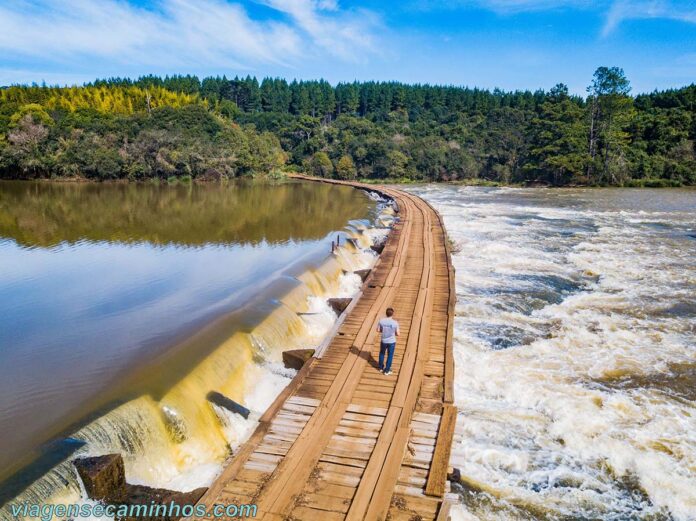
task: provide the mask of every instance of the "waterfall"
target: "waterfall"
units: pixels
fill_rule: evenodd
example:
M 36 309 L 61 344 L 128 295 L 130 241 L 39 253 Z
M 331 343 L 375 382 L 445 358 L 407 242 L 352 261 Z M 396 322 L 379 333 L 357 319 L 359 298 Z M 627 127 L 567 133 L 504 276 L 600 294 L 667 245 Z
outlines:
M 327 252 L 326 260 L 295 277 L 285 288 L 283 293 L 257 306 L 252 305 L 248 314 L 242 313 L 241 327 L 227 335 L 210 335 L 218 343 L 207 347 L 207 356 L 183 372 L 184 376 L 158 396 L 143 395 L 121 404 L 72 433 L 71 437 L 86 443 L 70 457 L 93 456 L 116 452 L 123 455 L 128 483 L 180 490 L 186 490 L 209 485 L 222 468 L 222 464 L 232 449 L 242 443 L 253 430 L 259 417 L 296 373 L 282 366 L 282 352 L 289 349 L 315 347 L 320 344 L 336 320 L 336 315 L 327 304 L 327 298 L 354 295 L 360 287 L 361 280 L 353 271 L 372 267 L 377 257 L 369 248 L 373 238 L 387 231 L 371 229 L 366 222 L 351 222 L 339 247 L 334 253 Z M 71 461 L 65 461 L 53 467 L 17 496 L 11 503 L 76 503 L 87 501 Z M 249 418 L 245 419 L 207 401 L 206 396 L 211 391 L 216 391 L 252 410 Z M 0 510 L 0 519 L 12 519 L 7 503 Z M 382 218 L 389 218 L 389 213 L 383 209 Z

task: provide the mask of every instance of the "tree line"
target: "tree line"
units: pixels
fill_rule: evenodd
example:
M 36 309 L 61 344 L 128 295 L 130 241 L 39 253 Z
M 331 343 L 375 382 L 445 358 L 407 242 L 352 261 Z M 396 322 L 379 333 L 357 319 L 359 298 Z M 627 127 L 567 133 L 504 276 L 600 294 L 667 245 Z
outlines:
M 0 90 L 0 170 L 3 176 L 83 175 L 103 177 L 234 176 L 282 167 L 305 170 L 320 176 L 343 178 L 390 179 L 569 185 L 628 185 L 673 186 L 696 183 L 696 86 L 631 96 L 629 81 L 619 67 L 598 67 L 584 97 L 571 95 L 562 83 L 547 91 L 508 91 L 390 82 L 355 82 L 332 85 L 325 81 L 287 81 L 283 79 L 245 77 L 145 76 L 135 80 L 120 78 L 98 80 L 79 88 L 15 87 Z M 102 168 L 88 165 L 94 155 L 113 158 L 107 176 Z M 238 136 L 223 140 L 218 133 Z M 70 154 L 66 149 L 68 141 L 73 143 Z M 265 158 L 254 162 L 255 153 Z
M 41 87 L 13 87 L 0 90 L 0 178 L 84 177 L 100 180 L 127 178 L 131 180 L 158 179 L 218 179 L 272 171 L 286 164 L 286 157 L 276 136 L 268 132 L 257 132 L 250 128 L 243 128 L 199 96 L 157 87 L 101 85 L 69 88 Z

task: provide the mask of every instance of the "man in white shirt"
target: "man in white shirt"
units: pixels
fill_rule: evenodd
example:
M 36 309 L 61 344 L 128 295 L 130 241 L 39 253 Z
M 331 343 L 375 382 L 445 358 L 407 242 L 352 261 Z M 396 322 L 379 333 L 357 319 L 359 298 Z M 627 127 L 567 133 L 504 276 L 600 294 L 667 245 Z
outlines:
M 381 339 L 379 357 L 379 368 L 382 373 L 386 375 L 391 375 L 391 367 L 395 349 L 396 339 L 400 332 L 398 322 L 392 318 L 395 312 L 392 307 L 386 309 L 386 317 L 381 319 L 378 324 L 378 330 L 381 334 Z M 385 353 L 387 355 L 386 366 L 384 362 Z

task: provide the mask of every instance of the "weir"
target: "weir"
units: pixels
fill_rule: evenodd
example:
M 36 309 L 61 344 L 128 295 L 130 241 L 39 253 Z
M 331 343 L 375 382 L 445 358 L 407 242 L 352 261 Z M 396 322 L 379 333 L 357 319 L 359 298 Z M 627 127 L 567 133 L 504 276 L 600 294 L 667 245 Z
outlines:
M 74 458 L 120 453 L 127 471 L 129 483 L 146 485 L 154 489 L 188 491 L 209 485 L 229 454 L 229 446 L 237 447 L 255 427 L 257 419 L 294 374 L 282 368 L 282 351 L 297 349 L 320 349 L 337 322 L 335 314 L 327 304 L 327 298 L 354 296 L 360 288 L 361 275 L 353 272 L 370 268 L 378 258 L 369 251 L 371 243 L 386 233 L 370 225 L 374 217 L 388 223 L 394 217 L 390 207 L 366 205 L 366 197 L 346 187 L 312 186 L 304 182 L 281 183 L 282 193 L 320 208 L 329 202 L 337 215 L 328 216 L 319 236 L 303 237 L 289 229 L 286 236 L 317 243 L 299 257 L 291 255 L 273 265 L 275 269 L 262 272 L 269 278 L 260 284 L 253 275 L 244 281 L 242 293 L 235 293 L 235 285 L 215 292 L 216 298 L 234 297 L 216 319 L 214 314 L 189 328 L 170 342 L 168 338 L 157 344 L 165 356 L 155 364 L 138 363 L 115 384 L 113 406 L 97 409 L 83 419 L 60 429 L 71 438 L 46 446 L 46 453 L 5 481 L 3 473 L 11 474 L 10 469 L 0 464 L 0 520 L 12 520 L 11 504 L 71 504 L 85 500 L 84 488 L 72 462 Z M 332 255 L 324 239 L 333 237 L 339 232 L 341 245 Z M 342 199 L 355 202 L 344 209 Z M 310 199 L 313 194 L 325 194 L 318 200 Z M 233 193 L 231 204 L 238 204 Z M 336 228 L 326 232 L 337 221 Z
M 344 312 L 341 321 L 324 348 L 308 360 L 290 384 L 262 416 L 254 433 L 227 462 L 224 470 L 201 499 L 200 504 L 257 504 L 257 518 L 269 520 L 324 520 L 447 519 L 449 510 L 449 461 L 457 414 L 453 402 L 453 364 L 452 343 L 455 297 L 454 275 L 446 234 L 439 214 L 425 201 L 395 189 L 293 175 L 301 179 L 349 185 L 392 199 L 398 207 L 398 216 L 376 265 L 364 280 L 359 296 Z M 385 376 L 378 371 L 379 335 L 375 329 L 386 308 L 393 307 L 402 332 L 397 345 L 391 376 Z

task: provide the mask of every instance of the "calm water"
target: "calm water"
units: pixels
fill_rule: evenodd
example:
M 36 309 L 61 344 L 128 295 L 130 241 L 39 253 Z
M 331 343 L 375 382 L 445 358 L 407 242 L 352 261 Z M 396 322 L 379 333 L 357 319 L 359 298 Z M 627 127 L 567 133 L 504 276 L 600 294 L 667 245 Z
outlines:
M 453 461 L 463 475 L 461 519 L 658 520 L 696 520 L 696 268 L 696 190 L 582 190 L 500 189 L 429 186 L 412 189 L 433 203 L 443 215 L 450 237 L 458 242 L 460 251 L 454 255 L 457 285 L 457 317 L 455 323 L 456 390 L 462 433 L 455 441 Z
M 293 182 L 278 184 L 255 182 L 209 186 L 98 185 L 2 182 L 0 186 L 0 441 L 0 480 L 28 463 L 40 464 L 20 483 L 5 483 L 3 493 L 12 498 L 31 480 L 41 477 L 25 497 L 44 500 L 54 497 L 62 482 L 71 481 L 70 469 L 55 468 L 65 447 L 43 446 L 46 442 L 70 435 L 92 453 L 119 451 L 126 453 L 130 480 L 160 484 L 222 457 L 231 439 L 228 431 L 213 444 L 208 438 L 212 420 L 203 396 L 210 390 L 224 391 L 230 397 L 261 409 L 268 397 L 255 401 L 249 394 L 254 366 L 277 362 L 280 350 L 309 342 L 326 330 L 326 308 L 312 309 L 311 297 L 346 291 L 342 272 L 364 267 L 373 257 L 355 249 L 328 259 L 331 241 L 338 234 L 353 234 L 374 216 L 375 205 L 365 194 L 345 187 Z M 269 385 L 269 397 L 292 375 L 282 374 L 281 381 Z M 159 446 L 158 438 L 170 438 L 171 444 Z M 313 311 L 302 321 L 297 312 Z M 185 409 L 199 398 L 195 409 Z

